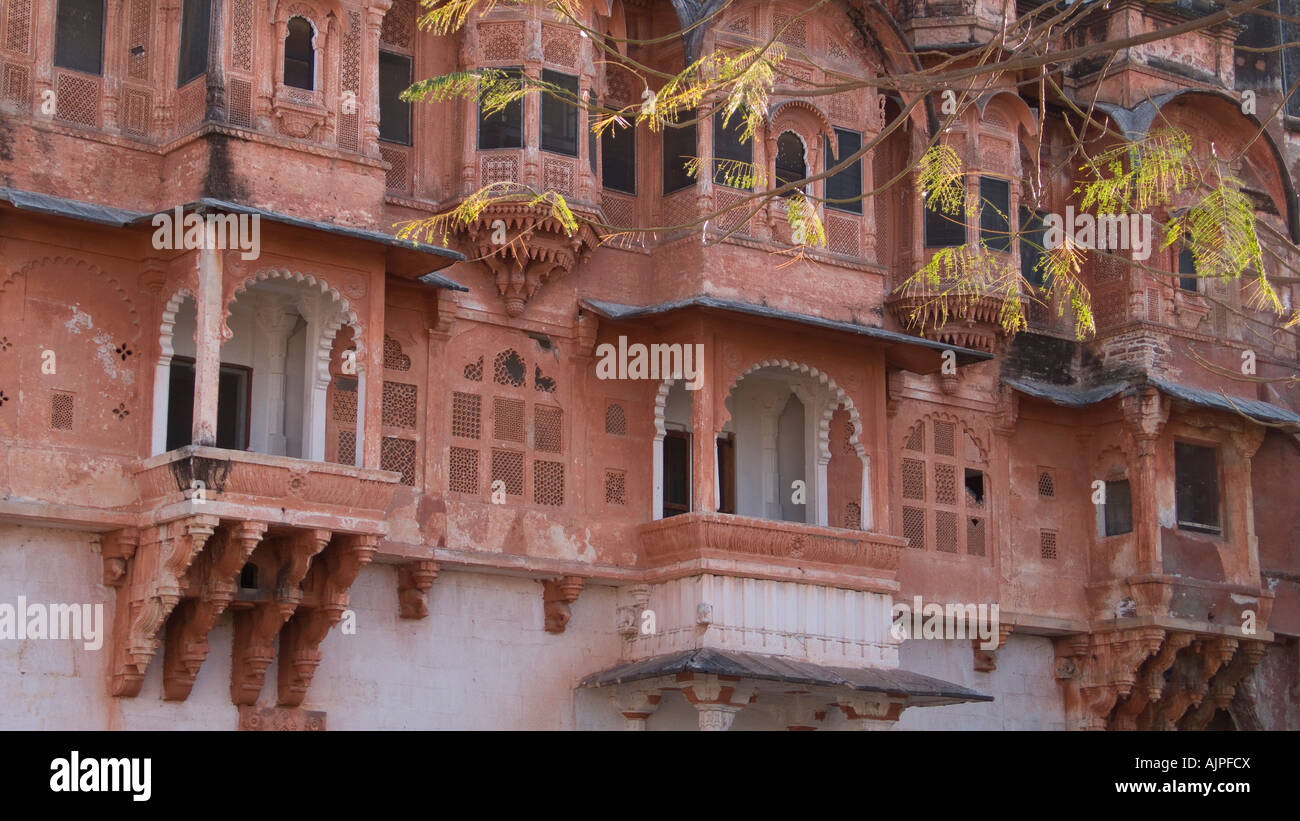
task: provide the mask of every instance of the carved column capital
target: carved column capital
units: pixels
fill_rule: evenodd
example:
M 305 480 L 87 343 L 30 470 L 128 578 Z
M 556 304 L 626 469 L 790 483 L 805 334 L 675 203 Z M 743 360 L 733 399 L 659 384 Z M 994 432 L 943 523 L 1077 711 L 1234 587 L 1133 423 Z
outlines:
M 439 573 L 439 564 L 433 560 L 416 560 L 400 565 L 398 569 L 398 585 L 400 617 L 404 619 L 422 619 L 428 617 L 428 592 Z

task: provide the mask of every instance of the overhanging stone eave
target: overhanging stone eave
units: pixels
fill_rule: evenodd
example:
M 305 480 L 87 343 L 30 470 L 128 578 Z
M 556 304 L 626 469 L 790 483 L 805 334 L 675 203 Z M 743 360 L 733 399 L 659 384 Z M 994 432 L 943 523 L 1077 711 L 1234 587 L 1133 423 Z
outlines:
M 889 365 L 922 374 L 937 372 L 942 367 L 942 352 L 951 351 L 956 355 L 957 365 L 967 365 L 994 359 L 993 353 L 947 344 L 879 327 L 859 324 L 701 294 L 684 299 L 639 306 L 586 298 L 578 300 L 580 307 L 607 321 L 620 322 L 653 319 L 680 312 L 695 310 L 812 327 L 873 341 L 884 348 Z
M 763 682 L 812 688 L 819 694 L 834 695 L 849 691 L 906 697 L 909 706 L 941 706 L 969 702 L 992 702 L 993 697 L 950 682 L 900 669 L 833 667 L 790 658 L 709 648 L 700 648 L 662 655 L 639 661 L 625 663 L 585 677 L 578 684 L 579 688 L 612 687 L 685 674 L 717 675 Z

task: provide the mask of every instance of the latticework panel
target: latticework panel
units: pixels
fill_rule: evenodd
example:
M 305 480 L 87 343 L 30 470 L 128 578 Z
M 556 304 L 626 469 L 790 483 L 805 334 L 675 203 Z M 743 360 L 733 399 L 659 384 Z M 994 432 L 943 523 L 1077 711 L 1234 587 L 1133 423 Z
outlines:
M 123 111 L 120 119 L 123 132 L 133 136 L 148 137 L 151 118 L 150 105 L 151 101 L 149 92 L 137 89 L 126 89 L 123 93 Z
M 1054 561 L 1057 557 L 1057 532 L 1048 530 L 1040 530 L 1040 558 Z
M 525 415 L 525 404 L 523 400 L 500 397 L 494 397 L 493 422 L 494 437 L 499 440 L 523 443 L 525 439 L 524 419 Z
M 621 405 L 614 403 L 607 404 L 605 415 L 605 433 L 609 435 L 624 436 L 627 434 L 627 424 L 626 413 L 624 409 Z
M 485 61 L 492 62 L 518 62 L 523 54 L 524 38 L 524 25 L 521 21 L 509 23 L 480 23 L 479 31 L 480 50 Z
M 1055 497 L 1055 492 L 1054 481 L 1050 472 L 1046 471 L 1040 471 L 1038 478 L 1038 495 L 1042 497 Z
M 575 161 L 546 156 L 543 163 L 543 179 L 544 187 L 548 190 L 555 191 L 568 198 L 572 198 L 575 188 Z
M 860 530 L 862 526 L 861 519 L 861 507 L 859 503 L 851 501 L 845 504 L 843 526 L 844 528 Z
M 563 410 L 556 408 L 538 405 L 534 409 L 534 449 L 544 452 L 558 453 L 562 451 L 562 432 Z
M 797 48 L 807 48 L 807 20 L 806 16 L 793 17 L 779 14 L 774 16 L 773 31 L 779 41 Z
M 956 505 L 957 501 L 956 490 L 956 468 L 950 464 L 939 463 L 934 465 L 935 481 L 935 500 L 937 504 Z
M 513 154 L 505 155 L 487 154 L 480 157 L 480 186 L 484 187 L 501 182 L 515 183 L 519 182 L 518 163 L 518 156 Z
M 526 378 L 526 368 L 522 357 L 513 349 L 508 349 L 497 354 L 494 360 L 494 380 L 496 384 L 518 387 L 523 386 Z
M 638 228 L 637 209 L 637 202 L 636 197 L 605 192 L 601 197 L 601 206 L 605 217 L 605 221 L 615 228 L 631 230 Z
M 925 461 L 905 458 L 902 462 L 902 493 L 904 499 L 922 501 L 926 499 L 925 488 Z
M 924 509 L 912 507 L 903 507 L 903 535 L 907 540 L 910 548 L 919 549 L 926 549 L 926 513 Z
M 5 34 L 4 49 L 23 55 L 29 55 L 31 51 L 31 29 L 33 0 L 11 0 L 6 4 L 5 15 Z
M 492 449 L 491 454 L 491 481 L 494 486 L 497 481 L 502 481 L 507 495 L 522 496 L 524 492 L 524 454 L 521 452 Z
M 10 103 L 16 103 L 24 111 L 30 107 L 31 97 L 30 71 L 28 67 L 4 62 L 0 67 L 0 99 Z
M 131 0 L 128 15 L 128 37 L 129 41 L 127 63 L 127 76 L 133 79 L 147 80 L 149 76 L 148 41 L 150 30 L 150 18 L 151 4 L 150 0 Z
M 935 511 L 935 524 L 936 530 L 935 534 L 936 550 L 941 552 L 954 553 L 958 552 L 956 514 L 951 511 Z
M 452 406 L 452 435 L 456 437 L 477 440 L 481 438 L 481 399 L 480 395 L 454 392 Z
M 533 460 L 533 501 L 537 504 L 556 506 L 564 505 L 564 463 L 542 460 Z
M 336 462 L 341 464 L 348 465 L 355 465 L 356 461 L 356 432 L 349 430 L 339 431 L 338 437 Z
M 408 194 L 412 191 L 412 181 L 410 169 L 408 149 L 389 144 L 381 144 L 380 149 L 381 159 L 390 166 L 386 171 L 386 186 L 388 190 Z
M 609 470 L 605 471 L 605 500 L 606 504 L 626 505 L 626 475 L 624 471 Z
M 51 415 L 50 427 L 55 430 L 72 430 L 74 418 L 74 398 L 73 394 L 55 392 L 51 396 Z
M 384 336 L 384 369 L 402 372 L 408 372 L 411 367 L 410 357 L 404 354 L 401 344 L 390 336 Z
M 252 103 L 252 83 L 246 79 L 230 77 L 228 81 L 227 104 L 227 117 L 230 124 L 238 127 L 253 128 Z
M 935 421 L 933 425 L 934 437 L 934 453 L 938 455 L 954 456 L 954 426 L 952 422 Z
M 476 361 L 465 365 L 463 371 L 463 375 L 466 380 L 477 382 L 481 382 L 483 378 L 483 373 L 484 357 L 480 356 Z
M 662 202 L 663 215 L 662 221 L 665 226 L 673 226 L 684 225 L 694 222 L 698 217 L 697 193 L 693 188 L 664 198 Z
M 410 49 L 416 25 L 416 4 L 411 0 L 394 0 L 392 7 L 384 16 L 381 32 L 381 41 L 387 45 L 403 49 Z
M 178 129 L 183 132 L 200 124 L 204 120 L 206 101 L 206 75 L 201 75 L 178 90 L 176 97 L 176 124 Z
M 381 469 L 399 472 L 402 476 L 401 483 L 413 487 L 415 483 L 415 463 L 416 441 L 411 439 L 392 437 L 383 437 L 381 441 Z
M 332 415 L 334 421 L 346 423 L 355 423 L 357 419 L 357 392 L 340 389 L 336 383 L 336 389 L 333 394 Z
M 906 450 L 917 451 L 923 451 L 924 447 L 924 424 L 922 423 L 913 428 L 904 446 Z
M 382 420 L 384 426 L 411 429 L 416 428 L 417 386 L 409 384 L 385 381 L 383 386 L 382 405 Z
M 60 71 L 57 75 L 55 105 L 57 118 L 64 121 L 89 126 L 97 126 L 99 122 L 99 109 L 100 87 L 99 79 Z
M 722 214 L 716 218 L 716 230 L 722 233 L 735 232 L 742 235 L 749 233 L 747 217 L 753 205 L 744 205 Z M 736 191 L 723 186 L 717 186 L 715 190 L 715 198 L 716 208 L 720 211 L 739 203 L 746 197 L 746 192 Z
M 448 477 L 450 490 L 454 492 L 477 494 L 479 490 L 479 451 L 473 448 L 451 447 L 450 452 Z
M 984 556 L 986 552 L 986 535 L 985 520 L 981 518 L 967 518 L 967 531 L 966 550 L 969 555 L 978 556 Z
M 542 45 L 543 59 L 546 63 L 573 68 L 577 66 L 579 52 L 580 36 L 577 32 L 571 29 L 554 26 L 544 25 L 542 29 Z
M 251 71 L 253 67 L 254 0 L 232 0 L 231 7 L 231 67 L 237 70 Z
M 855 218 L 829 214 L 825 221 L 827 243 L 829 250 L 833 253 L 848 256 L 857 257 L 861 256 L 861 221 Z

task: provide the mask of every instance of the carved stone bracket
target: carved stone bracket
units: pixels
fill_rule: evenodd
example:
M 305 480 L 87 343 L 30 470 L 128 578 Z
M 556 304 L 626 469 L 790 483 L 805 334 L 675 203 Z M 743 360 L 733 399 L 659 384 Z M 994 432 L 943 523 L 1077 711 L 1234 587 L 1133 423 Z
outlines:
M 1107 729 L 1112 711 L 1118 702 L 1129 695 L 1138 681 L 1139 670 L 1149 657 L 1158 652 L 1165 641 L 1166 631 L 1157 627 L 1143 627 L 1057 639 L 1057 676 L 1065 686 L 1067 716 L 1076 729 L 1095 730 Z M 1070 660 L 1074 672 L 1063 676 L 1062 657 Z
M 600 241 L 588 224 L 581 222 L 572 234 L 552 213 L 549 205 L 530 206 L 523 202 L 499 202 L 487 205 L 472 224 L 462 229 L 468 257 L 482 260 L 494 275 L 499 294 L 503 297 L 507 314 L 512 317 L 521 316 L 527 303 L 546 282 L 573 269 L 587 258 Z
M 138 695 L 148 666 L 159 646 L 158 634 L 183 595 L 183 577 L 216 528 L 218 521 L 215 516 L 195 515 L 151 528 L 142 534 L 139 547 L 127 556 L 129 539 L 111 539 L 114 559 L 121 560 L 126 569 L 117 578 L 118 596 L 113 632 L 113 657 L 109 690 L 113 696 L 133 697 Z
M 999 629 L 996 646 L 991 649 L 983 649 L 984 640 L 977 638 L 971 639 L 974 662 L 974 670 L 978 672 L 992 672 L 996 670 L 996 654 L 1005 644 L 1008 638 L 1013 631 L 1015 625 L 1007 624 L 999 624 Z
M 1227 710 L 1232 702 L 1239 685 L 1255 668 L 1264 655 L 1266 646 L 1263 642 L 1253 641 L 1241 641 L 1230 662 L 1217 673 L 1209 684 L 1208 695 L 1184 721 L 1182 727 L 1187 730 L 1204 730 L 1218 710 Z
M 610 700 L 626 721 L 625 729 L 631 731 L 645 731 L 647 718 L 658 709 L 662 696 L 658 690 L 631 690 L 610 695 Z
M 190 580 L 198 589 L 198 597 L 187 599 L 179 606 L 168 623 L 164 656 L 164 700 L 185 700 L 189 696 L 198 672 L 209 651 L 207 636 L 217 620 L 235 598 L 239 573 L 261 541 L 267 527 L 266 523 L 241 521 L 233 525 L 220 527 L 208 541 L 207 548 L 195 562 L 189 573 Z
M 428 615 L 428 593 L 439 572 L 439 565 L 434 560 L 416 560 L 401 565 L 398 570 L 398 588 L 400 617 L 404 619 L 425 619 Z
M 139 546 L 141 535 L 138 528 L 130 527 L 105 534 L 102 541 L 101 556 L 103 563 L 103 585 L 111 587 L 118 587 L 125 581 L 127 565 L 134 555 Z
M 278 707 L 294 707 L 301 705 L 322 658 L 319 647 L 331 627 L 338 623 L 349 604 L 349 590 L 363 566 L 371 561 L 378 548 L 378 535 L 337 535 L 330 546 L 312 566 L 303 584 L 305 593 L 316 602 L 313 606 L 300 606 L 285 626 L 280 638 L 280 662 L 278 668 Z
M 329 542 L 331 534 L 328 530 L 311 529 L 298 531 L 270 542 L 261 549 L 270 549 L 279 568 L 272 601 L 259 601 L 250 609 L 235 613 L 232 664 L 231 698 L 236 705 L 252 705 L 256 703 L 263 685 L 266 670 L 274 659 L 274 639 L 303 600 L 303 591 L 300 586 L 307 574 L 312 560 Z
M 563 633 L 571 617 L 569 605 L 576 601 L 585 584 L 585 579 L 577 576 L 566 576 L 559 579 L 543 581 L 543 595 L 545 622 L 545 631 L 552 633 Z

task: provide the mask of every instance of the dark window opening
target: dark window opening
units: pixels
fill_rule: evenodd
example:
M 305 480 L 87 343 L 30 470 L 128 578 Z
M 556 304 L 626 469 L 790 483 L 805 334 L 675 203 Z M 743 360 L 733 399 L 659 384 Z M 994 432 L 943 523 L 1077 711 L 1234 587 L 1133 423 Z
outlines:
M 102 0 L 58 0 L 56 18 L 54 66 L 101 76 L 103 70 L 103 58 L 106 3 Z
M 1175 453 L 1176 517 L 1179 529 L 1212 533 L 1220 533 L 1219 482 L 1217 452 L 1215 448 L 1176 441 Z
M 863 214 L 863 204 L 861 198 L 863 193 L 862 172 L 862 161 L 859 157 L 851 166 L 827 179 L 826 184 L 826 208 L 858 214 Z M 862 137 L 860 133 L 839 128 L 835 128 L 839 151 L 838 155 L 833 152 L 829 139 L 825 139 L 826 168 L 832 168 L 839 163 L 841 157 L 846 157 L 860 150 L 862 145 Z
M 713 131 L 714 183 L 747 190 L 752 189 L 752 185 L 741 184 L 752 180 L 753 144 L 752 138 L 743 142 L 740 137 L 744 131 L 746 112 L 737 109 L 730 117 L 724 127 L 724 111 L 717 111 L 714 116 Z
M 599 138 L 595 132 L 588 128 L 587 134 L 589 166 L 592 173 L 595 174 L 600 172 L 598 161 L 598 154 Z M 590 124 L 594 118 L 588 117 L 588 123 Z
M 1022 277 L 1031 284 L 1040 288 L 1048 288 L 1050 276 L 1046 272 L 1038 267 L 1046 252 L 1044 246 L 1046 212 L 1034 211 L 1023 206 L 1020 210 L 1020 265 Z
M 665 518 L 689 512 L 691 507 L 690 454 L 690 434 L 678 431 L 667 431 L 663 443 L 663 514 Z
M 239 580 L 239 588 L 244 589 L 255 590 L 258 586 L 258 570 L 255 564 L 247 563 L 241 570 Z
M 604 130 L 600 137 L 602 186 L 606 188 L 632 194 L 636 193 L 636 131 L 632 128 L 622 128 L 615 124 Z
M 985 495 L 984 475 L 981 471 L 973 469 L 966 469 L 964 477 L 965 487 L 967 495 L 967 503 L 979 506 L 984 505 Z
M 1105 486 L 1104 521 L 1104 532 L 1106 536 L 1126 534 L 1132 532 L 1132 515 L 1131 492 L 1129 480 L 1120 480 L 1106 481 Z
M 181 87 L 206 72 L 209 46 L 210 16 L 211 0 L 184 0 L 182 8 L 177 87 Z
M 521 148 L 523 144 L 522 100 L 514 100 L 506 105 L 502 110 L 490 115 L 483 115 L 481 103 L 478 134 L 478 148 L 483 150 L 496 149 Z M 501 69 L 508 77 L 517 79 L 523 75 L 520 68 Z
M 980 239 L 989 250 L 1008 253 L 1011 249 L 1010 198 L 1009 181 L 988 177 L 980 177 Z
M 311 24 L 304 18 L 296 16 L 288 20 L 288 32 L 284 45 L 284 82 L 286 86 L 308 90 L 314 90 L 314 63 L 315 53 L 312 45 L 313 31 Z
M 667 126 L 663 129 L 663 194 L 669 194 L 687 188 L 695 184 L 695 177 L 688 172 L 687 166 L 697 155 L 697 125 L 693 123 L 679 127 Z M 694 111 L 683 113 L 682 120 L 693 120 L 696 115 Z
M 717 456 L 719 479 L 719 513 L 736 514 L 736 504 L 735 457 L 734 435 L 729 433 L 717 438 Z
M 807 168 L 804 143 L 794 132 L 786 131 L 779 136 L 777 142 L 777 155 L 775 161 L 775 177 L 777 187 L 801 181 L 807 177 Z M 782 197 L 791 197 L 803 191 L 797 188 L 783 193 Z
M 412 59 L 408 56 L 380 51 L 379 62 L 380 140 L 407 145 L 411 145 L 411 104 L 400 100 L 400 94 L 412 84 Z
M 1179 278 L 1178 282 L 1180 290 L 1193 293 L 1197 293 L 1199 289 L 1194 254 L 1190 248 L 1182 247 L 1179 252 L 1177 261 Z
M 966 244 L 966 218 L 964 201 L 957 214 L 951 214 L 924 207 L 924 240 L 926 248 L 961 246 Z
M 216 447 L 234 450 L 245 450 L 248 444 L 252 369 L 244 366 L 221 364 L 218 388 L 218 411 Z M 195 361 L 186 357 L 173 357 L 170 369 L 166 447 L 168 451 L 192 444 L 193 410 L 195 386 Z
M 578 103 L 579 79 L 575 76 L 544 69 L 541 75 L 542 81 L 563 90 L 559 97 L 550 91 L 542 93 L 541 106 L 541 150 L 573 156 L 578 156 L 578 128 L 579 116 Z

